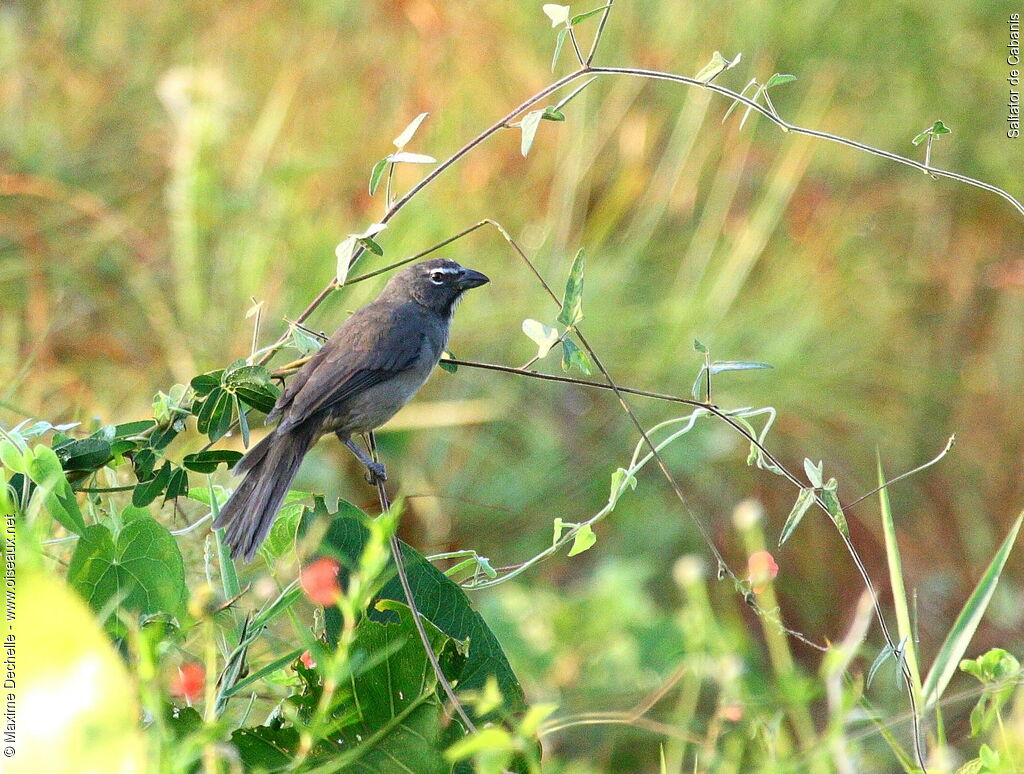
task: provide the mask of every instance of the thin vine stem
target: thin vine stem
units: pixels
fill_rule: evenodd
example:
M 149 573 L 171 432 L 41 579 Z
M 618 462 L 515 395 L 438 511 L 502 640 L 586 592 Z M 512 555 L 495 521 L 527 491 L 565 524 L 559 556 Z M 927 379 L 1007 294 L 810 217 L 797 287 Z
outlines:
M 1007 191 L 990 183 L 959 173 L 943 169 L 882 149 L 828 132 L 804 127 L 787 122 L 771 110 L 732 90 L 714 83 L 706 83 L 691 77 L 666 72 L 626 67 L 590 67 L 589 73 L 628 76 L 670 81 L 707 89 L 741 103 L 754 110 L 785 131 L 790 133 L 812 137 L 835 143 L 917 169 L 924 173 L 957 181 L 999 195 L 1023 216 L 1024 204 Z
M 1007 191 L 995 185 L 955 172 L 935 167 L 898 154 L 828 132 L 799 126 L 785 121 L 778 114 L 741 93 L 713 82 L 704 82 L 692 77 L 661 71 L 640 68 L 592 66 L 591 63 L 611 8 L 610 2 L 601 18 L 597 35 L 585 65 L 555 81 L 525 100 L 461 147 L 410 188 L 403 196 L 389 204 L 379 222 L 387 223 L 421 191 L 458 161 L 494 134 L 506 127 L 520 114 L 563 87 L 587 75 L 613 75 L 670 81 L 713 91 L 760 114 L 785 131 L 829 141 L 917 169 L 933 176 L 946 178 L 990 192 L 1004 199 L 1020 214 L 1024 216 L 1024 204 Z M 295 319 L 294 323 L 302 323 L 336 290 L 342 286 L 332 279 Z M 266 364 L 287 340 L 287 331 L 272 346 L 268 347 L 257 363 Z M 365 248 L 360 244 L 349 261 L 349 270 L 365 253 Z
M 397 533 L 393 532 L 390 537 L 390 546 L 399 579 L 417 632 L 437 679 L 466 729 L 468 733 L 476 733 L 477 729 L 463 707 L 441 667 L 419 613 L 409 579 L 400 542 Z M 392 507 L 382 479 L 376 478 L 376 485 L 382 513 L 387 513 Z M 379 462 L 375 437 L 372 431 L 367 434 L 367 443 L 372 459 Z

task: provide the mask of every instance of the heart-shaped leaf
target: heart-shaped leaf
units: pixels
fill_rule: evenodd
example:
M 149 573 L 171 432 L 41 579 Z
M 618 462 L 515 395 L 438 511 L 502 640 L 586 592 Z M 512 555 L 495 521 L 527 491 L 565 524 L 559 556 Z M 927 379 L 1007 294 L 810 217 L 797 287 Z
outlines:
M 562 306 L 557 321 L 569 327 L 576 325 L 583 318 L 582 307 L 582 301 L 584 274 L 585 251 L 581 247 L 574 258 L 566 284 L 562 302 Z
M 184 613 L 187 591 L 184 580 L 184 565 L 176 541 L 167 529 L 149 517 L 138 517 L 125 524 L 116 539 L 105 525 L 93 525 L 87 528 L 75 549 L 68 572 L 69 582 L 87 601 L 96 612 L 102 611 L 115 599 L 119 607 L 142 615 L 164 612 L 178 617 Z M 113 615 L 109 620 L 116 629 L 120 624 Z
M 522 135 L 521 140 L 521 153 L 525 158 L 528 154 L 534 141 L 538 127 L 545 110 L 535 110 L 527 113 L 522 119 L 520 123 L 520 127 Z
M 550 4 L 545 4 L 541 7 L 543 12 L 551 20 L 552 28 L 556 27 L 560 25 L 565 25 L 569 19 L 570 6 L 566 5 Z
M 543 358 L 549 353 L 551 349 L 559 340 L 559 334 L 557 330 L 536 320 L 528 318 L 522 322 L 522 329 L 525 335 L 531 339 L 538 347 L 537 359 Z

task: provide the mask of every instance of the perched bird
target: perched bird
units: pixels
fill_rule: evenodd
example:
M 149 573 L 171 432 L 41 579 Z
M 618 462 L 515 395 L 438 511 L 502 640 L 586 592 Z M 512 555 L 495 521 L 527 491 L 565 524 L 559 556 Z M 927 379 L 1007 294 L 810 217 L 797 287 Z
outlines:
M 351 315 L 309 361 L 292 376 L 266 421 L 280 420 L 274 430 L 236 462 L 232 472 L 247 475 L 221 510 L 213 526 L 223 528 L 232 556 L 251 560 L 270 529 L 276 513 L 307 451 L 322 435 L 333 432 L 367 468 L 371 484 L 386 478 L 385 466 L 372 460 L 353 440 L 354 435 L 369 432 L 387 421 L 414 396 L 430 375 L 446 347 L 453 315 L 464 291 L 486 284 L 490 278 L 447 259 L 435 259 L 411 265 L 393 276 L 376 299 Z

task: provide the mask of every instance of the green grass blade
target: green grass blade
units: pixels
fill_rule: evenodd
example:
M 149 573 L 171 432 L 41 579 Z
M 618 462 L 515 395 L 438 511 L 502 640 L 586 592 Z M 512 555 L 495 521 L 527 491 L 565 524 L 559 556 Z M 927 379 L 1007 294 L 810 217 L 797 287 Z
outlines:
M 965 604 L 943 644 L 928 674 L 923 689 L 924 708 L 929 707 L 940 698 L 964 654 L 989 603 L 1024 518 L 1024 512 L 1017 519 L 972 594 Z
M 903 576 L 902 563 L 887 487 L 884 486 L 886 480 L 879 457 L 876 451 L 877 472 L 878 476 L 880 506 L 888 567 L 898 628 L 899 638 L 906 643 L 906 662 L 911 674 L 914 688 L 919 698 L 922 687 L 916 649 L 916 643 L 914 638 Z

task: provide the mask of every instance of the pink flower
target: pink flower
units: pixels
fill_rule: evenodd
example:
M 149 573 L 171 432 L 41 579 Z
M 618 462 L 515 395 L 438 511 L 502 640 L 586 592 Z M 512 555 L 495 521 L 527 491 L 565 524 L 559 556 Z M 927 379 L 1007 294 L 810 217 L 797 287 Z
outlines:
M 723 719 L 730 722 L 737 722 L 741 720 L 743 716 L 743 709 L 741 705 L 735 703 L 723 705 L 720 709 L 720 714 Z
M 341 590 L 338 578 L 340 567 L 339 563 L 331 558 L 324 557 L 316 560 L 301 571 L 300 584 L 308 599 L 315 604 L 323 606 L 330 606 L 335 604 L 341 595 Z
M 777 576 L 779 568 L 773 556 L 768 551 L 757 551 L 748 558 L 748 577 L 755 593 L 762 593 Z
M 309 650 L 305 650 L 301 655 L 299 659 L 306 668 L 311 670 L 316 668 L 317 664 L 315 660 L 312 656 Z
M 194 662 L 187 662 L 179 667 L 175 676 L 171 679 L 169 687 L 172 696 L 185 699 L 190 704 L 198 699 L 203 693 L 205 685 L 205 669 L 201 664 Z

